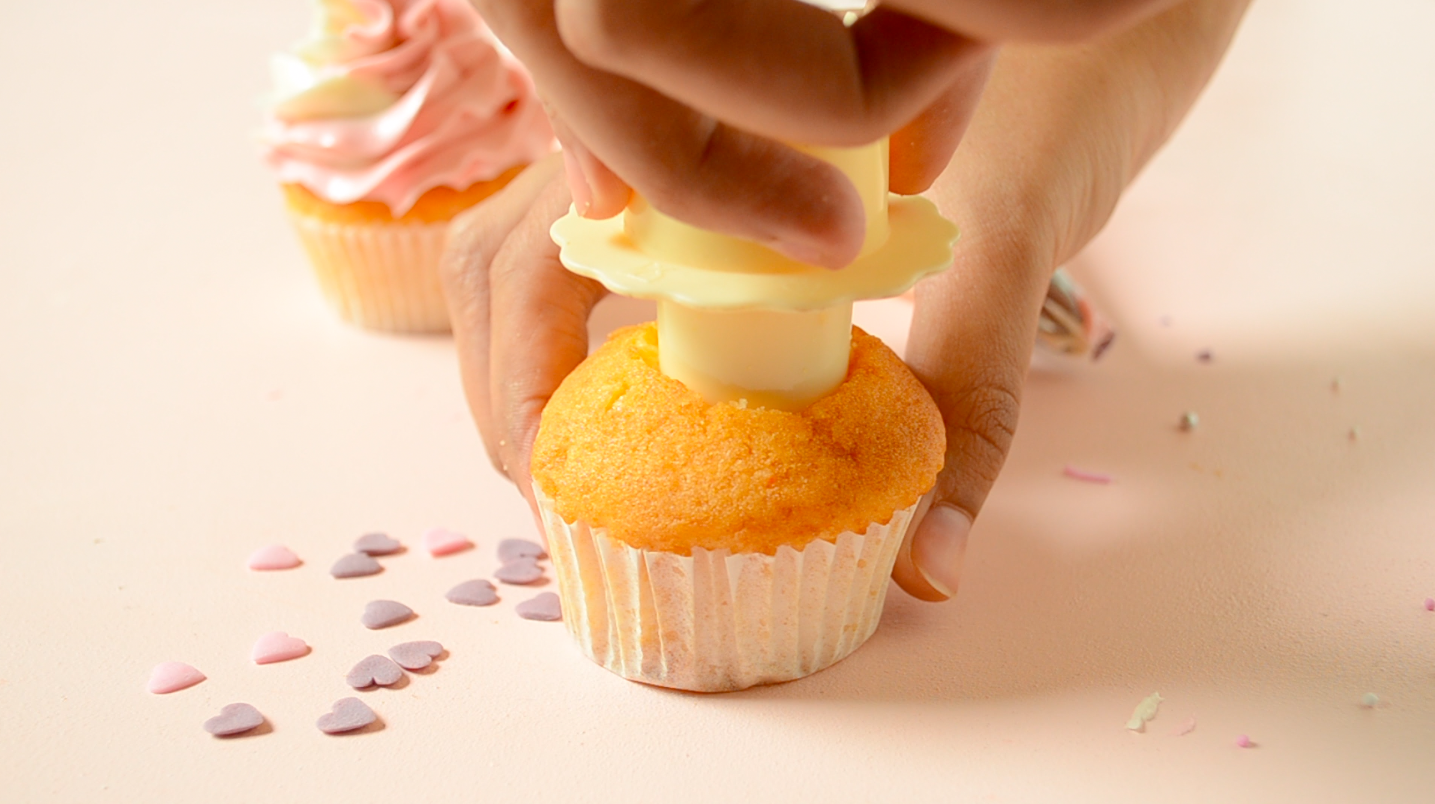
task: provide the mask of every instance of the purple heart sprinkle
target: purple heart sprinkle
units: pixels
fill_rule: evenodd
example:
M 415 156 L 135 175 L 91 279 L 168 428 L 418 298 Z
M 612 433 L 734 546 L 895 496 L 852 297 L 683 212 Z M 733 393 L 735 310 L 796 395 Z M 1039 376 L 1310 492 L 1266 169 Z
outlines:
M 346 676 L 346 682 L 352 687 L 359 689 L 372 686 L 389 686 L 398 682 L 404 675 L 401 667 L 388 657 L 375 654 L 364 658 L 354 666 Z
M 543 577 L 543 571 L 532 557 L 527 558 L 521 558 L 503 565 L 494 573 L 494 577 L 505 583 L 523 585 L 534 583 Z
M 369 725 L 377 720 L 377 716 L 369 706 L 356 697 L 348 697 L 338 700 L 333 704 L 331 712 L 323 715 L 316 721 L 316 726 L 322 731 L 328 734 L 338 734 L 359 729 Z
M 330 573 L 334 578 L 341 579 L 367 576 L 376 574 L 382 571 L 382 565 L 369 555 L 362 553 L 353 553 L 340 558 L 331 568 Z
M 474 606 L 487 606 L 496 603 L 499 598 L 492 583 L 483 579 L 464 581 L 447 592 L 445 597 L 449 601 L 456 604 Z
M 368 602 L 361 617 L 362 624 L 369 629 L 383 629 L 407 621 L 414 616 L 413 610 L 404 604 L 390 600 L 376 600 Z
M 218 715 L 205 721 L 203 725 L 204 730 L 213 735 L 223 737 L 237 735 L 254 729 L 264 723 L 264 716 L 254 707 L 247 703 L 232 703 L 223 707 Z
M 356 540 L 353 547 L 355 552 L 366 554 L 371 556 L 392 554 L 402 549 L 401 543 L 383 533 L 376 532 L 363 535 Z
M 413 670 L 420 670 L 429 666 L 433 661 L 445 651 L 444 647 L 436 641 L 416 641 L 399 644 L 389 649 L 388 654 L 396 663 L 406 669 Z
M 556 621 L 561 619 L 561 604 L 557 594 L 550 592 L 544 592 L 529 600 L 521 602 L 515 607 L 515 612 L 522 618 L 531 620 L 550 621 Z
M 543 547 L 531 541 L 520 539 L 504 539 L 498 544 L 497 553 L 501 564 L 507 564 L 521 558 L 546 559 L 547 554 Z

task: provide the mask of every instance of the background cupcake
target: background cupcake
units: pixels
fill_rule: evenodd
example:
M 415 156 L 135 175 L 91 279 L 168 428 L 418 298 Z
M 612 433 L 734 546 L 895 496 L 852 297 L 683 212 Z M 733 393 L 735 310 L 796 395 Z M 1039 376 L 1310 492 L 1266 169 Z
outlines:
M 590 659 L 629 679 L 688 690 L 723 691 L 800 678 L 837 662 L 861 645 L 878 626 L 895 554 L 944 461 L 945 429 L 929 394 L 896 355 L 878 340 L 854 329 L 849 374 L 837 389 L 798 413 L 707 399 L 659 371 L 657 328 L 651 324 L 619 331 L 566 379 L 545 408 L 532 459 L 532 471 L 568 628 Z
M 312 35 L 273 60 L 275 88 L 262 133 L 266 159 L 283 186 L 286 205 L 328 300 L 344 319 L 374 329 L 415 332 L 448 330 L 447 314 L 437 272 L 450 219 L 500 189 L 525 166 L 554 149 L 555 141 L 526 71 L 495 38 L 467 0 L 319 0 Z

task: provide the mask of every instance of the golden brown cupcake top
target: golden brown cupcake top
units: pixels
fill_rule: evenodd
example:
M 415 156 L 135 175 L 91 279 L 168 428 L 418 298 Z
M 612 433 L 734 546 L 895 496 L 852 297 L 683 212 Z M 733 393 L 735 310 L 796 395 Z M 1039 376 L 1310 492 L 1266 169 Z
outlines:
M 940 413 L 923 386 L 884 343 L 855 327 L 848 376 L 836 390 L 799 413 L 747 407 L 740 402 L 712 404 L 658 369 L 657 327 L 652 323 L 618 330 L 565 380 L 545 407 L 532 458 L 533 479 L 564 519 L 607 528 L 612 537 L 638 548 L 689 555 L 693 547 L 773 554 L 783 544 L 799 549 L 816 538 L 832 539 L 845 530 L 863 532 L 870 523 L 887 523 L 894 512 L 913 505 L 933 484 L 944 459 L 945 433 Z

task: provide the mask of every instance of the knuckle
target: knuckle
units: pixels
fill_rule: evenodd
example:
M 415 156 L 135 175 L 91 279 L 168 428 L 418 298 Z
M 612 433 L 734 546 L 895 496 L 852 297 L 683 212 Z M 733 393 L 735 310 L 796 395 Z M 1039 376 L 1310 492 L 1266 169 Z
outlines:
M 956 414 L 949 424 L 949 432 L 956 438 L 949 438 L 949 462 L 956 459 L 966 472 L 989 484 L 995 481 L 1016 432 L 1020 405 L 1019 397 L 1012 383 L 993 381 L 973 386 L 961 394 L 949 408 Z

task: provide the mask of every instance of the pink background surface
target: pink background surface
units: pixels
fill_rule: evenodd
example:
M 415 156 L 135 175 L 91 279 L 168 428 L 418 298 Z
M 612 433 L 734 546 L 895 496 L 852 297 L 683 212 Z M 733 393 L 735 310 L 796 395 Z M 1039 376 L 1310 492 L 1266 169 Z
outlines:
M 541 800 L 1379 801 L 1429 802 L 1435 779 L 1435 616 L 1420 606 L 1435 590 L 1435 167 L 1434 6 L 1427 2 L 1257 1 L 1222 71 L 1177 137 L 1131 191 L 1105 234 L 1072 266 L 1122 328 L 1117 345 L 1100 364 L 1039 363 L 1010 461 L 972 538 L 964 586 L 952 603 L 923 605 L 893 589 L 880 632 L 850 660 L 803 682 L 723 696 L 690 696 L 628 684 L 583 660 L 559 625 L 517 620 L 512 587 L 488 610 L 450 606 L 441 596 L 452 583 L 493 572 L 497 540 L 531 532 L 521 499 L 490 470 L 464 408 L 448 340 L 380 337 L 341 326 L 324 309 L 253 143 L 267 55 L 300 35 L 309 13 L 300 2 L 211 4 L 8 3 L 0 13 L 3 125 L 0 134 L 0 558 L 0 801 Z M 381 731 L 335 739 L 315 730 L 353 661 L 403 640 L 440 639 L 452 656 L 402 689 L 363 693 L 386 723 Z M 411 545 L 433 524 L 472 534 L 479 549 L 440 560 L 411 549 L 374 578 L 337 582 L 325 570 L 362 531 L 385 530 Z M 269 733 L 219 742 L 199 729 L 223 704 L 242 699 L 269 716 Z M 247 660 L 255 636 L 284 629 L 314 645 L 310 657 L 260 668 Z M 210 680 L 167 697 L 143 691 L 150 667 L 170 659 L 194 663 Z M 382 633 L 359 627 L 362 603 L 381 596 L 409 603 L 419 619 Z M 291 545 L 307 562 L 290 573 L 249 573 L 244 557 L 270 541 Z M 900 344 L 906 308 L 894 301 L 864 307 L 858 321 Z M 1167 699 L 1144 735 L 1122 728 L 1135 704 L 1155 690 Z M 1115 475 L 1109 487 L 1062 478 L 1065 463 Z M 642 314 L 641 305 L 611 304 L 594 328 Z M 1173 425 L 1184 409 L 1200 413 L 1201 429 L 1184 435 Z M 1195 732 L 1172 735 L 1192 715 Z

